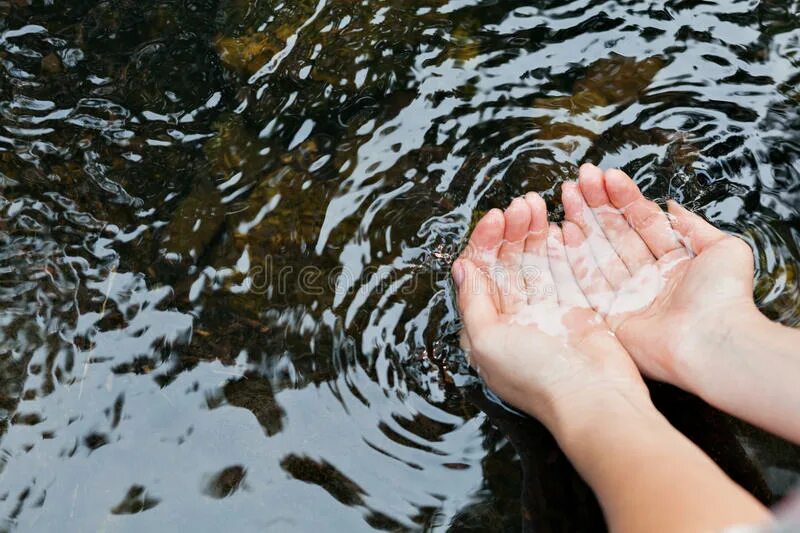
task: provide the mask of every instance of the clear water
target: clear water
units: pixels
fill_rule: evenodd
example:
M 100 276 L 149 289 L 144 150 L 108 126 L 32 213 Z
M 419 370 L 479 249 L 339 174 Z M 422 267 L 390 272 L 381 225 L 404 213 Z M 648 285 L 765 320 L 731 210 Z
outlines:
M 602 519 L 592 497 L 541 426 L 502 407 L 475 382 L 457 345 L 458 326 L 447 270 L 477 216 L 529 190 L 539 191 L 559 214 L 557 187 L 584 161 L 625 168 L 655 199 L 673 197 L 749 240 L 758 251 L 757 298 L 767 313 L 791 326 L 800 323 L 798 269 L 800 234 L 800 21 L 797 2 L 554 2 L 507 0 L 208 0 L 28 2 L 0 0 L 0 158 L 0 511 L 4 529 L 26 531 L 258 530 L 331 531 L 447 529 L 486 531 L 603 531 Z M 659 405 L 735 478 L 770 503 L 799 478 L 798 449 L 733 421 L 674 391 L 656 387 Z

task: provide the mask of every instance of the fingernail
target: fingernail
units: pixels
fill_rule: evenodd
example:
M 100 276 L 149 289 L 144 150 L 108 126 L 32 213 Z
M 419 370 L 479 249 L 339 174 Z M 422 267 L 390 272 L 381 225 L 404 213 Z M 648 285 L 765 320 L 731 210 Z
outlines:
M 461 260 L 457 260 L 452 267 L 452 275 L 456 285 L 460 287 L 463 282 L 465 276 L 465 272 L 464 267 Z

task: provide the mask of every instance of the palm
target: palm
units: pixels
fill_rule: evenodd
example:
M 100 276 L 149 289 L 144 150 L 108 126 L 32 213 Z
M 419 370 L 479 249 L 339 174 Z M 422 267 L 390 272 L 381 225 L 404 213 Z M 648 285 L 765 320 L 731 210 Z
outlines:
M 523 200 L 515 200 L 503 215 L 496 210 L 487 214 L 477 226 L 460 263 L 469 265 L 468 281 L 459 285 L 459 301 L 464 318 L 463 342 L 473 364 L 488 386 L 507 401 L 543 419 L 549 418 L 545 411 L 556 397 L 573 396 L 588 388 L 614 386 L 624 383 L 642 389 L 643 384 L 634 364 L 620 344 L 609 332 L 608 326 L 603 319 L 589 304 L 580 288 L 569 264 L 560 227 L 547 222 L 546 206 L 538 195 L 530 194 Z
M 657 379 L 668 379 L 675 366 L 670 354 L 680 352 L 674 345 L 686 337 L 685 333 L 705 321 L 712 320 L 720 309 L 752 299 L 753 259 L 749 247 L 740 239 L 728 236 L 676 204 L 671 204 L 669 217 L 654 203 L 645 199 L 630 178 L 618 171 L 602 172 L 595 168 L 583 168 L 579 184 L 565 185 L 563 196 L 566 216 L 569 226 L 565 226 L 565 235 L 581 287 L 643 371 Z
M 637 391 L 644 387 L 635 365 L 652 377 L 669 381 L 676 361 L 669 355 L 682 352 L 671 345 L 682 341 L 696 324 L 713 319 L 718 309 L 751 299 L 753 262 L 749 248 L 743 241 L 726 235 L 676 204 L 671 204 L 669 217 L 658 205 L 645 199 L 633 181 L 619 171 L 604 172 L 585 164 L 578 182 L 565 183 L 561 192 L 566 221 L 560 226 L 548 223 L 544 202 L 535 192 L 514 201 L 504 213 L 492 209 L 476 226 L 468 247 L 453 269 L 461 271 L 458 296 L 465 326 L 461 336 L 473 364 L 490 387 L 505 400 L 541 418 L 547 418 L 546 407 L 559 397 L 577 394 L 586 388 L 624 386 Z
M 752 301 L 753 257 L 750 248 L 741 240 L 731 237 L 727 237 L 704 250 L 701 254 L 690 260 L 682 276 L 676 276 L 674 298 L 666 300 L 671 306 L 667 309 L 676 313 L 701 314 L 708 314 L 736 301 Z

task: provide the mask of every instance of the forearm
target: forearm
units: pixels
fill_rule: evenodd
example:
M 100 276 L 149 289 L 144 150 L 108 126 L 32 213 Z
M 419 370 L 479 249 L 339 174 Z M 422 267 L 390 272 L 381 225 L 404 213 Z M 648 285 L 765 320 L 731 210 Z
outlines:
M 693 348 L 686 350 L 692 354 L 684 357 L 682 386 L 716 407 L 796 443 L 800 443 L 800 331 L 771 322 L 754 307 L 745 311 L 731 313 L 723 317 Z
M 698 448 L 671 426 L 651 405 L 638 406 L 626 401 L 612 401 L 597 401 L 583 410 L 582 422 L 569 422 L 568 416 L 554 433 L 564 451 L 598 496 L 611 530 L 617 532 L 649 532 L 718 531 L 727 526 L 762 522 L 770 519 L 767 510 L 749 494 L 734 483 Z

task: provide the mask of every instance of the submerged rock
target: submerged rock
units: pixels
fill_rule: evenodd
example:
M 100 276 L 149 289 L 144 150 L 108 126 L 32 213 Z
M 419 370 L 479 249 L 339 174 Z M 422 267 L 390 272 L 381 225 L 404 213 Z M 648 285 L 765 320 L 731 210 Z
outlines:
M 179 203 L 172 219 L 162 237 L 162 256 L 171 263 L 193 264 L 203 255 L 209 245 L 219 232 L 224 223 L 225 209 L 221 202 L 221 194 L 216 188 L 207 183 L 201 183 L 194 189 Z
M 608 59 L 598 60 L 589 67 L 583 77 L 574 83 L 572 95 L 558 96 L 534 99 L 534 108 L 549 110 L 545 116 L 532 119 L 533 125 L 538 129 L 537 138 L 544 140 L 553 140 L 560 149 L 568 153 L 574 152 L 580 145 L 575 138 L 583 138 L 594 141 L 598 138 L 598 125 L 602 123 L 601 109 L 614 105 L 625 105 L 636 99 L 649 85 L 664 63 L 657 55 L 638 61 L 634 58 L 614 54 Z M 578 122 L 573 117 L 582 116 Z
M 582 95 L 583 100 L 605 102 L 605 105 L 624 103 L 638 97 L 649 85 L 656 75 L 664 66 L 664 60 L 658 56 L 652 56 L 639 61 L 635 58 L 627 57 L 614 53 L 607 59 L 598 60 L 589 67 L 584 77 L 575 83 L 575 95 Z
M 234 465 L 225 468 L 211 476 L 209 476 L 203 488 L 203 493 L 215 499 L 221 499 L 230 496 L 236 492 L 241 488 L 246 488 L 245 478 L 247 471 L 242 465 Z
M 255 73 L 277 53 L 282 49 L 285 43 L 272 34 L 257 32 L 238 37 L 230 37 L 220 36 L 216 38 L 214 43 L 220 59 L 223 64 L 232 71 L 242 74 L 251 75 Z
M 127 492 L 123 499 L 114 507 L 110 510 L 111 514 L 118 515 L 123 515 L 134 514 L 146 511 L 155 507 L 160 503 L 160 499 L 152 496 L 148 492 L 146 488 L 140 485 L 132 485 Z
M 233 113 L 221 116 L 213 125 L 214 135 L 207 140 L 203 147 L 203 152 L 209 165 L 213 177 L 220 181 L 228 180 L 235 174 L 241 172 L 249 176 L 259 172 L 270 159 L 260 153 L 264 143 L 259 141 L 257 132 L 246 123 L 245 119 L 242 115 Z

